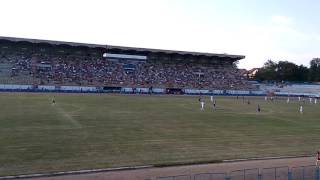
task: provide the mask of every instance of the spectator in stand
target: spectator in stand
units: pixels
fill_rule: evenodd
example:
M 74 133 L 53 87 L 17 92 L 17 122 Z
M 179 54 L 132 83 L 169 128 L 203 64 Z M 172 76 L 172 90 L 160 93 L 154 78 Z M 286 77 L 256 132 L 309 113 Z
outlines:
M 113 86 L 152 87 L 166 87 L 189 88 L 199 88 L 218 89 L 223 90 L 227 89 L 234 90 L 248 90 L 252 89 L 249 83 L 240 76 L 237 69 L 231 68 L 218 67 L 213 65 L 205 65 L 193 63 L 188 64 L 179 62 L 177 63 L 152 63 L 148 62 L 135 64 L 135 69 L 127 70 L 123 67 L 127 64 L 87 55 L 85 56 L 66 54 L 54 54 L 24 51 L 26 52 L 13 51 L 16 53 L 5 53 L 0 56 L 0 62 L 4 62 L 12 64 L 13 70 L 12 76 L 27 75 L 33 78 L 42 84 L 61 85 L 90 85 L 101 86 L 108 85 Z

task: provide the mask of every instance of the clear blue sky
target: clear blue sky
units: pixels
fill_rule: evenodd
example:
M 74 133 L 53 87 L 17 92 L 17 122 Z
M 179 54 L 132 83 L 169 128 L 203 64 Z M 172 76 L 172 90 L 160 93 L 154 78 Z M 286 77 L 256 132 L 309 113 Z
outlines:
M 5 36 L 46 39 L 90 43 L 96 43 L 153 48 L 220 53 L 238 54 L 246 55 L 246 59 L 241 61 L 240 68 L 247 68 L 260 67 L 267 59 L 280 60 L 288 60 L 300 64 L 308 65 L 310 60 L 315 57 L 320 57 L 320 1 L 311 0 L 227 0 L 114 0 L 27 0 L 0 0 L 0 10 L 0 36 Z

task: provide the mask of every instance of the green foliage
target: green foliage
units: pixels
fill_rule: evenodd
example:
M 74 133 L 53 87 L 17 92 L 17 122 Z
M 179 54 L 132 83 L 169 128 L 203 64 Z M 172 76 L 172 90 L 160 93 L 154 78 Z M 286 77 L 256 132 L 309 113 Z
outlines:
M 312 59 L 310 63 L 309 78 L 310 81 L 314 81 L 319 82 L 320 80 L 320 58 L 315 58 L 313 59 Z
M 256 80 L 265 81 L 265 80 L 270 81 L 297 81 L 302 82 L 313 81 L 320 81 L 320 59 L 318 58 L 314 58 L 310 63 L 310 68 L 308 68 L 302 65 L 299 66 L 291 62 L 285 61 L 273 62 L 275 61 L 269 60 L 264 64 L 264 65 L 258 72 L 256 75 Z
M 277 63 L 276 63 L 271 60 L 269 60 L 264 64 L 263 68 L 262 68 L 258 71 L 256 75 L 256 79 L 264 81 L 265 80 L 272 80 L 277 79 L 276 75 L 277 67 Z

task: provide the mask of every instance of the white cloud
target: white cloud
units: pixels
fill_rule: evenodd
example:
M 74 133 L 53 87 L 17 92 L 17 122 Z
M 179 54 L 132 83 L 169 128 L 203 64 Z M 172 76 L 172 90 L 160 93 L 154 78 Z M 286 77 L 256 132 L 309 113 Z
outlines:
M 314 39 L 320 41 L 320 34 L 314 34 Z
M 285 16 L 277 15 L 275 15 L 271 17 L 272 22 L 278 24 L 282 24 L 286 25 L 291 24 L 293 23 L 293 19 L 289 17 Z

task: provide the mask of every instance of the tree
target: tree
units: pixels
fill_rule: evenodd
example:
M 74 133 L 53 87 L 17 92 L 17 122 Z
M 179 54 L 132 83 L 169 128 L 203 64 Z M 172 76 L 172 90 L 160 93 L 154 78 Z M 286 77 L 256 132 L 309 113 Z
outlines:
M 305 66 L 301 65 L 300 65 L 295 73 L 296 81 L 307 82 L 308 80 L 309 69 Z
M 309 71 L 308 68 L 302 65 L 299 66 L 291 62 L 287 61 L 280 61 L 277 63 L 269 59 L 259 71 L 256 76 L 256 79 L 262 81 L 267 80 L 278 81 L 299 81 L 303 82 L 308 80 L 308 75 Z M 319 62 L 319 68 L 320 66 L 320 60 Z
M 261 69 L 257 72 L 256 77 L 257 80 L 262 80 L 260 81 L 269 80 L 274 80 L 276 79 L 277 63 L 271 60 L 268 60 Z
M 296 64 L 286 61 L 279 61 L 277 65 L 278 69 L 277 70 L 277 80 L 284 81 L 297 81 L 298 78 L 296 73 L 298 72 L 298 68 L 299 68 Z
M 319 82 L 320 80 L 320 58 L 313 58 L 310 62 L 309 78 L 309 80 L 315 82 Z

